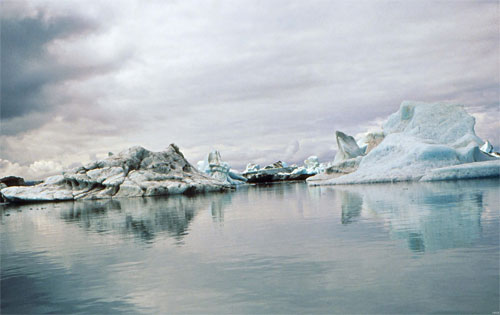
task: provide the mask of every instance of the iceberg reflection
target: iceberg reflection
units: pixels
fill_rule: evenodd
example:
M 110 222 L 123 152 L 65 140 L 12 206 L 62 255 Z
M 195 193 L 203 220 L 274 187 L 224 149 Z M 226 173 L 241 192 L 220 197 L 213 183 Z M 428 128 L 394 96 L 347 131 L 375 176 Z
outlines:
M 471 181 L 430 183 L 411 183 L 345 186 L 330 188 L 340 195 L 342 211 L 341 221 L 343 225 L 351 223 L 360 216 L 368 220 L 383 220 L 392 237 L 396 239 L 406 239 L 409 247 L 412 251 L 419 252 L 471 246 L 482 235 L 481 216 L 484 210 L 483 200 L 486 194 L 494 194 L 498 192 L 498 180 L 483 180 L 483 184 L 490 185 L 491 189 L 475 189 Z
M 275 220 L 279 223 L 313 219 L 326 223 L 330 218 L 346 227 L 371 222 L 383 227 L 394 240 L 404 240 L 411 251 L 420 252 L 471 246 L 482 236 L 482 220 L 488 219 L 497 204 L 499 181 L 495 179 L 488 180 L 421 183 L 411 183 L 309 187 L 304 184 L 241 187 L 235 193 L 215 193 L 192 196 L 179 196 L 98 200 L 44 204 L 40 206 L 35 205 L 7 206 L 18 211 L 37 209 L 56 209 L 57 216 L 64 222 L 76 225 L 90 233 L 114 234 L 134 238 L 146 243 L 153 243 L 158 236 L 172 237 L 179 243 L 183 243 L 185 236 L 189 234 L 192 221 L 202 212 L 215 224 L 223 224 L 228 210 L 240 220 L 251 219 L 266 225 Z M 248 229 L 252 228 L 254 223 L 249 222 Z
M 342 224 L 349 224 L 355 221 L 360 215 L 362 210 L 363 202 L 363 198 L 357 193 L 345 191 L 340 191 L 341 207 L 342 210 L 341 219 Z
M 166 234 L 180 242 L 189 232 L 190 224 L 200 210 L 211 207 L 213 216 L 223 221 L 223 203 L 231 200 L 221 194 L 214 193 L 209 195 L 187 196 L 182 195 L 165 197 L 135 198 L 95 201 L 83 201 L 64 204 L 59 215 L 64 221 L 74 223 L 91 232 L 104 233 L 118 233 L 124 235 L 131 235 L 145 242 L 151 242 L 160 234 Z
M 211 202 L 210 210 L 211 212 L 213 222 L 217 222 L 221 223 L 224 222 L 224 209 L 230 205 L 231 205 L 232 201 L 231 196 L 230 194 L 226 194 L 224 195 L 218 195 L 217 198 L 213 198 Z

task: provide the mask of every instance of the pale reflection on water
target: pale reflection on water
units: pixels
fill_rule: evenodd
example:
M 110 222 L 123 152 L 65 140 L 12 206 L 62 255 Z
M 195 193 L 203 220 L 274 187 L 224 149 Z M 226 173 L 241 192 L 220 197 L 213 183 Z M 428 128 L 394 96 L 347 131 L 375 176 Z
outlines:
M 303 183 L 243 187 L 234 192 L 191 196 L 180 196 L 4 206 L 1 215 L 1 313 L 137 313 L 430 313 L 490 313 L 499 310 L 499 180 L 493 180 L 383 185 L 361 185 L 330 187 L 308 187 Z

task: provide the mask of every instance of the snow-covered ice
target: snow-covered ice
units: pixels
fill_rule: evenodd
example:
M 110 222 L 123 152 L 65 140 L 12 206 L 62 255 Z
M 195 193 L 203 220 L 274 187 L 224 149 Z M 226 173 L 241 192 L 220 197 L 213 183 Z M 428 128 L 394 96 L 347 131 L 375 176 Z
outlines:
M 476 167 L 474 163 L 483 161 L 496 160 L 497 158 L 478 149 L 484 143 L 474 132 L 475 119 L 466 112 L 463 106 L 454 104 L 406 102 L 402 103 L 399 110 L 390 116 L 383 126 L 383 140 L 364 156 L 360 157 L 359 167 L 351 173 L 344 175 L 334 174 L 330 176 L 324 174 L 319 178 L 312 177 L 307 180 L 312 185 L 346 184 L 400 181 L 412 181 L 419 180 L 433 170 L 468 163 L 472 172 L 476 172 L 474 177 L 486 177 L 493 176 L 498 168 L 486 166 Z M 463 171 L 445 171 L 450 173 L 443 173 L 435 174 L 433 178 L 468 178 L 472 175 L 459 168 Z

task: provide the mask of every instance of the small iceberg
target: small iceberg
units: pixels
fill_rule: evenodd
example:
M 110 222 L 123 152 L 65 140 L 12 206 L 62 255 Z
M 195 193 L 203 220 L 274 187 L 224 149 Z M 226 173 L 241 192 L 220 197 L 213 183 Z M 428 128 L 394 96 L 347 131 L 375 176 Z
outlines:
M 218 180 L 225 184 L 232 185 L 239 185 L 244 183 L 248 180 L 238 172 L 231 169 L 230 165 L 222 160 L 221 156 L 219 151 L 215 150 L 208 154 L 206 159 L 197 163 L 198 170 L 208 175 L 213 178 Z
M 488 140 L 481 146 L 480 150 L 484 152 L 489 154 L 493 153 L 493 147 L 489 141 Z
M 311 156 L 304 160 L 304 166 L 299 167 L 295 169 L 292 173 L 292 175 L 308 175 L 307 177 L 318 174 L 321 170 L 321 165 L 317 156 Z
M 307 179 L 310 185 L 326 185 L 406 181 L 457 179 L 468 178 L 499 177 L 499 160 L 496 156 L 485 151 L 494 151 L 474 133 L 475 119 L 467 113 L 462 105 L 438 103 L 424 103 L 404 101 L 397 112 L 391 115 L 383 125 L 383 133 L 373 134 L 355 144 L 354 139 L 342 133 L 336 133 L 339 150 L 332 165 L 328 165 L 324 172 Z
M 278 161 L 274 163 L 261 168 L 260 165 L 256 164 L 249 163 L 246 168 L 242 175 L 246 178 L 248 183 L 263 183 L 281 181 L 289 180 L 291 173 L 297 168 L 293 166 L 288 166 L 287 162 Z
M 283 181 L 289 181 L 304 180 L 318 172 L 312 169 L 320 165 L 317 162 L 317 157 L 313 156 L 306 159 L 304 167 L 298 167 L 294 165 L 289 166 L 286 162 L 279 161 L 261 168 L 260 165 L 249 163 L 242 174 L 248 181 L 248 183 L 263 183 Z

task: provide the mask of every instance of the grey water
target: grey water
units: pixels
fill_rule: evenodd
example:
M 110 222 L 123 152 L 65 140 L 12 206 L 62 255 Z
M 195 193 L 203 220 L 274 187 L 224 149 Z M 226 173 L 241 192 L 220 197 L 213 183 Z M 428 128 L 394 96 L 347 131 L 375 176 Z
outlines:
M 241 187 L 232 192 L 187 196 L 51 203 L 3 206 L 1 210 L 1 313 L 85 313 L 89 314 L 130 313 L 444 313 L 470 313 L 491 314 L 499 311 L 499 265 L 500 183 L 498 179 L 449 182 L 310 187 L 303 183 L 295 183 Z

